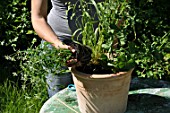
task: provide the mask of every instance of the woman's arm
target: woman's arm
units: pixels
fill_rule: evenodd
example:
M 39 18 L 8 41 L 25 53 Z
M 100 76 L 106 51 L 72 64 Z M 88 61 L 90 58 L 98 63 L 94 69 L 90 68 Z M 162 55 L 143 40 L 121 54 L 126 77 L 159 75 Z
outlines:
M 48 0 L 31 0 L 31 18 L 32 24 L 34 29 L 38 35 L 40 37 L 48 42 L 52 43 L 53 46 L 58 49 L 60 48 L 65 49 L 70 49 L 70 47 L 69 46 L 64 44 L 58 39 L 57 35 L 56 35 L 48 24 L 47 21 L 47 14 Z

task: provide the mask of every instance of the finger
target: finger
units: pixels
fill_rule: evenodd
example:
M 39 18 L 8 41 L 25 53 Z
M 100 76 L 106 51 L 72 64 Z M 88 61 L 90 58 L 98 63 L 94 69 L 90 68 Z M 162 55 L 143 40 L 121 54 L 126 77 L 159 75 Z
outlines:
M 73 64 L 77 62 L 77 59 L 70 59 L 72 60 L 68 60 L 67 63 Z
M 76 51 L 73 47 L 69 46 L 68 48 L 71 52 L 75 53 Z
M 67 66 L 70 66 L 71 67 L 77 63 L 77 59 L 73 59 L 69 60 L 66 62 Z

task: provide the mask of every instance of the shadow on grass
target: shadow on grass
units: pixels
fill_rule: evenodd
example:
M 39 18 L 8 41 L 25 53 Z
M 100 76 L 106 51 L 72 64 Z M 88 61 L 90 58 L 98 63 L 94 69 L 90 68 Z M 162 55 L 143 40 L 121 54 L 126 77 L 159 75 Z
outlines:
M 148 79 L 144 78 L 140 78 L 136 77 L 132 79 L 131 82 L 130 87 L 130 91 L 138 90 L 139 88 L 139 90 L 143 89 L 147 89 L 150 88 L 148 89 L 161 88 L 170 88 L 170 82 L 161 80 L 152 79 L 146 78 Z
M 136 77 L 137 78 L 133 78 L 131 82 L 129 95 L 128 97 L 128 101 L 127 112 L 125 113 L 170 113 L 170 82 L 161 80 L 148 79 L 144 79 Z
M 170 113 L 170 98 L 168 98 L 156 95 L 148 94 L 130 94 L 128 98 L 128 102 L 127 111 L 126 113 Z

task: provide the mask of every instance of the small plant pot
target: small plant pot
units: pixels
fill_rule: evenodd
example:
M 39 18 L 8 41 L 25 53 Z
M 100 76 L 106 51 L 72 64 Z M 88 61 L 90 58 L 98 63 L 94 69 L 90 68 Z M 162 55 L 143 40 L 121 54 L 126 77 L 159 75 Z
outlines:
M 76 89 L 77 96 L 79 108 L 81 112 L 82 113 L 123 113 L 126 111 L 128 96 L 129 89 L 131 78 L 131 74 L 133 70 L 134 69 L 132 69 L 127 72 L 121 72 L 114 74 L 86 74 L 78 71 L 74 68 L 72 68 L 71 71 L 72 71 L 73 79 Z
M 61 90 L 67 87 L 68 85 L 73 83 L 71 74 L 70 73 L 66 73 L 68 74 L 60 75 L 60 76 L 52 74 L 48 74 L 46 77 L 46 81 L 48 86 L 48 93 L 49 97 L 51 97 Z

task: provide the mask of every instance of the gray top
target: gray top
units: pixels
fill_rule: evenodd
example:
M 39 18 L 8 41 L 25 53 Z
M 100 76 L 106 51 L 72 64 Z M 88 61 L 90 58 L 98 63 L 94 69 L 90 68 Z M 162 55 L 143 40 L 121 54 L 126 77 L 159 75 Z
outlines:
M 72 31 L 70 29 L 68 22 L 68 16 L 66 15 L 67 7 L 66 1 L 68 0 L 51 0 L 52 4 L 52 8 L 49 13 L 47 19 L 48 24 L 49 24 L 56 34 L 60 39 L 61 40 L 66 39 L 71 37 L 72 33 Z
M 70 39 L 72 35 L 72 34 L 77 28 L 76 24 L 75 23 L 76 17 L 79 17 L 81 14 L 81 12 L 76 9 L 76 15 L 74 19 L 73 17 L 72 21 L 70 18 L 72 14 L 72 13 L 70 10 L 67 14 L 68 6 L 68 4 L 66 3 L 70 2 L 72 4 L 76 4 L 74 3 L 80 0 L 51 0 L 52 6 L 52 8 L 49 13 L 47 19 L 48 24 L 49 24 L 54 31 L 61 41 L 63 41 L 65 39 Z M 93 14 L 94 14 L 95 10 L 93 7 L 92 10 Z

